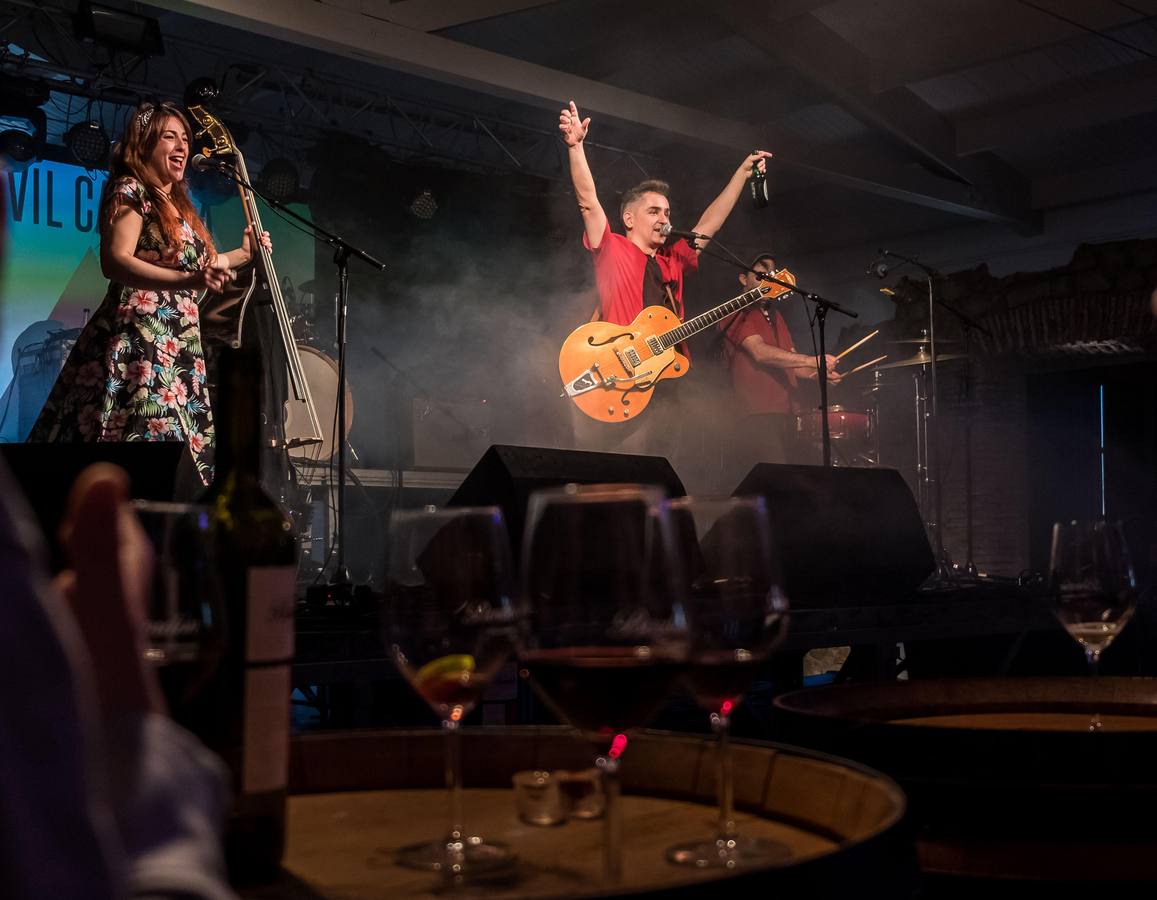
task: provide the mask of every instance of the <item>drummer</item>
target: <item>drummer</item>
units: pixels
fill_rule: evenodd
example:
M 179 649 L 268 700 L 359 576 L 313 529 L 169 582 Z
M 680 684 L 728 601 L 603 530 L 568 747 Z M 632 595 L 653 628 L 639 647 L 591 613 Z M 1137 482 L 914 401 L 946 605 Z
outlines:
M 776 308 L 776 300 L 757 304 L 722 322 L 724 355 L 731 375 L 738 426 L 735 444 L 736 461 L 744 474 L 754 462 L 782 463 L 788 460 L 788 443 L 794 423 L 794 395 L 798 380 L 819 377 L 815 357 L 797 352 L 783 316 Z M 739 280 L 744 290 L 754 289 L 760 283 L 756 273 L 771 273 L 778 267 L 772 253 L 761 253 L 750 263 L 750 270 L 740 275 Z M 842 376 L 835 370 L 836 358 L 830 354 L 825 357 L 829 383 L 838 383 Z

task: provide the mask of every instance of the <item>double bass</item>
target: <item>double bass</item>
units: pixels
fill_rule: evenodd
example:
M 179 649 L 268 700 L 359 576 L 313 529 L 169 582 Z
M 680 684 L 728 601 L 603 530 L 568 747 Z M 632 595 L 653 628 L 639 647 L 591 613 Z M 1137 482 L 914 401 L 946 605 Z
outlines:
M 250 278 L 234 290 L 221 294 L 206 294 L 200 304 L 203 330 L 208 337 L 221 339 L 235 347 L 241 346 L 246 317 L 253 295 L 259 287 L 268 297 L 275 320 L 276 346 L 284 355 L 288 385 L 280 429 L 279 442 L 290 456 L 302 454 L 314 459 L 328 458 L 332 451 L 322 429 L 271 254 L 259 239 L 263 228 L 244 158 L 225 125 L 203 105 L 195 103 L 186 108 L 199 127 L 194 139 L 209 141 L 200 150 L 205 156 L 227 162 L 234 170 L 246 221 L 251 230 L 254 259 Z

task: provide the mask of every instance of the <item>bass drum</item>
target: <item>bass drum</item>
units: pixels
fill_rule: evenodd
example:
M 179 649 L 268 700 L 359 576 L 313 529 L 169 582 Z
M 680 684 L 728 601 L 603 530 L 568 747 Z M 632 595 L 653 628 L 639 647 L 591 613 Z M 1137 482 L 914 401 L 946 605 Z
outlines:
M 305 379 L 309 387 L 321 428 L 323 440 L 321 444 L 309 444 L 291 448 L 288 452 L 292 459 L 307 462 L 327 462 L 337 449 L 334 439 L 334 424 L 337 416 L 338 366 L 336 361 L 312 347 L 299 343 L 297 347 Z M 296 409 L 300 404 L 288 404 L 288 412 L 285 423 L 285 437 L 288 444 L 310 436 L 310 427 L 306 416 Z M 353 420 L 353 398 L 347 382 L 345 390 L 345 420 L 341 435 L 342 440 L 347 439 Z

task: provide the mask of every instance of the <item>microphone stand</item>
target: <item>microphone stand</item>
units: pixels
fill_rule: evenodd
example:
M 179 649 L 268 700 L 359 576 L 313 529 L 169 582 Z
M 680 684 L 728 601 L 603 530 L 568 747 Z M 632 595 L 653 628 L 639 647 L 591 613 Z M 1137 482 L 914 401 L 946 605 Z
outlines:
M 826 343 L 825 324 L 828 311 L 833 310 L 853 318 L 858 318 L 858 313 L 824 297 L 807 291 L 801 293 L 805 300 L 811 300 L 815 305 L 814 317 L 818 326 L 819 338 L 817 356 L 817 369 L 820 392 L 821 429 L 822 443 L 822 466 L 828 467 L 832 466 L 830 428 L 827 397 L 828 383 L 826 360 Z M 760 275 L 761 279 L 766 280 L 765 276 Z
M 692 248 L 736 267 L 747 273 L 755 275 L 759 280 L 783 286 L 791 292 L 799 293 L 805 300 L 815 303 L 815 320 L 818 325 L 819 336 L 817 356 L 817 375 L 819 383 L 823 466 L 831 467 L 831 443 L 827 396 L 828 383 L 826 361 L 826 341 L 825 324 L 828 311 L 833 310 L 852 318 L 858 318 L 858 313 L 834 301 L 827 299 L 816 293 L 808 291 L 795 284 L 777 279 L 768 273 L 758 272 L 743 264 L 734 262 L 718 254 L 709 252 L 707 248 L 696 248 L 693 241 Z
M 351 255 L 382 272 L 387 266 L 367 252 L 350 244 L 337 235 L 289 208 L 281 202 L 266 195 L 240 176 L 233 167 L 223 162 L 217 162 L 212 168 L 263 199 L 270 206 L 287 214 L 310 229 L 315 239 L 334 247 L 333 260 L 338 270 L 338 297 L 336 331 L 338 356 L 337 421 L 338 442 L 336 517 L 333 541 L 336 546 L 336 563 L 333 577 L 327 586 L 328 599 L 336 605 L 348 605 L 352 597 L 352 581 L 345 565 L 344 547 L 345 527 L 345 486 L 347 470 L 346 438 L 344 433 L 346 417 L 346 321 L 348 309 L 348 261 Z
M 924 272 L 928 290 L 929 342 L 930 360 L 928 366 L 931 397 L 930 412 L 925 411 L 925 419 L 931 423 L 931 437 L 927 445 L 931 452 L 931 457 L 925 471 L 925 480 L 930 479 L 933 506 L 930 527 L 935 541 L 937 576 L 941 581 L 950 583 L 955 580 L 956 570 L 944 546 L 942 528 L 943 504 L 940 429 L 938 402 L 938 366 L 934 312 L 937 304 L 954 314 L 964 326 L 966 340 L 971 327 L 991 336 L 991 332 L 962 311 L 936 297 L 934 280 L 943 276 L 933 268 L 922 263 L 915 257 L 909 257 L 886 250 L 879 250 L 880 257 L 890 257 L 918 268 Z M 972 559 L 971 438 L 971 425 L 970 420 L 966 426 L 966 538 L 968 558 L 966 568 L 970 573 L 976 570 Z

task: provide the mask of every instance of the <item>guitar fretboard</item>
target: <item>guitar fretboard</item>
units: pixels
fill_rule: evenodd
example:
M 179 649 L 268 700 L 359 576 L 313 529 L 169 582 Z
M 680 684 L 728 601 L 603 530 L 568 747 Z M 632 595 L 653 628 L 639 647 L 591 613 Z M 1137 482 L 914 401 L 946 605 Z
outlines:
M 667 349 L 746 307 L 759 300 L 770 288 L 766 286 L 760 286 L 744 293 L 710 310 L 688 320 L 676 328 L 658 337 L 663 350 Z

